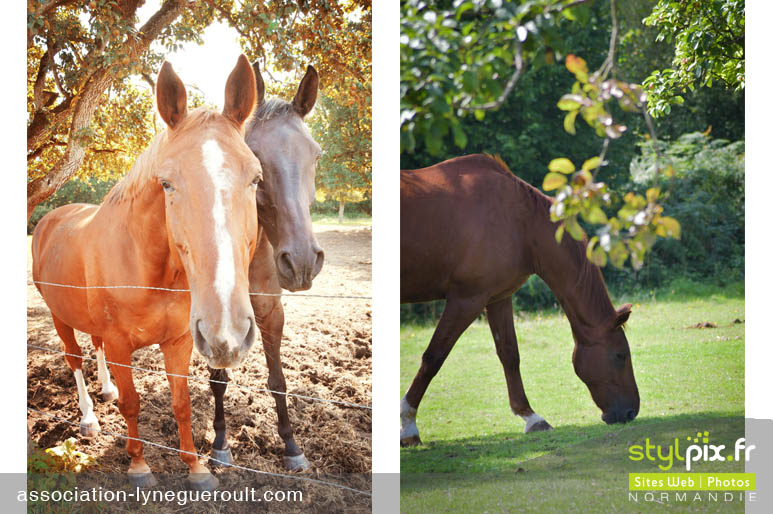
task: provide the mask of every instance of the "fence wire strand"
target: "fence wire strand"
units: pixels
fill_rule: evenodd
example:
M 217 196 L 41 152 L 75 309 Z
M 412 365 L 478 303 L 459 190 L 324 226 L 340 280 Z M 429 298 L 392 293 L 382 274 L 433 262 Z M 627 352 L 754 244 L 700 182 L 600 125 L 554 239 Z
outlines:
M 190 292 L 190 289 L 182 289 L 168 288 L 149 286 L 123 285 L 101 286 L 80 286 L 33 280 L 32 282 L 28 282 L 28 285 L 37 284 L 58 287 L 84 290 L 93 289 L 140 289 L 173 292 Z M 344 295 L 328 295 L 300 293 L 278 293 L 250 292 L 249 296 L 286 297 L 303 297 L 318 298 L 341 299 L 353 299 L 372 300 L 372 297 L 368 296 Z
M 372 496 L 371 492 L 356 489 L 333 482 L 326 481 L 298 475 L 283 474 L 259 470 L 226 462 L 194 452 L 186 451 L 139 438 L 129 436 L 106 431 L 100 428 L 98 432 L 104 435 L 111 436 L 127 440 L 132 440 L 177 453 L 192 455 L 215 462 L 221 465 L 250 472 L 277 477 L 295 479 L 337 488 L 368 496 Z M 31 411 L 74 426 L 80 426 L 79 424 L 66 419 L 28 406 L 26 410 Z
M 224 381 L 191 375 L 184 375 L 158 370 L 129 365 L 105 360 L 106 363 L 121 367 L 128 368 L 144 372 L 162 375 L 189 379 L 198 382 L 231 385 L 247 391 L 262 393 L 268 393 L 300 398 L 306 400 L 322 402 L 341 405 L 347 407 L 358 408 L 372 410 L 372 406 L 359 404 L 340 400 L 333 400 L 298 394 L 277 391 L 265 388 L 255 388 L 242 385 L 236 382 Z M 28 343 L 26 347 L 78 358 L 91 361 L 97 361 L 97 359 L 89 356 L 79 355 L 43 346 Z

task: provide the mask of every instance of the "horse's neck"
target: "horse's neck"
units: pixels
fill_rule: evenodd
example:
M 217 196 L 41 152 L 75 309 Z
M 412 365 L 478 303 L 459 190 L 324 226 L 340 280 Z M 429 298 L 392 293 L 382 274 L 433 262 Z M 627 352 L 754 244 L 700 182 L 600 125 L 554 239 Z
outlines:
M 165 208 L 163 194 L 151 187 L 147 187 L 132 198 L 115 203 L 101 206 L 100 213 L 115 226 L 115 220 L 124 220 L 125 230 L 113 230 L 109 237 L 116 248 L 123 248 L 134 256 L 136 271 L 142 275 L 136 278 L 144 283 L 152 282 L 160 286 L 170 286 L 179 273 L 174 273 L 177 266 L 170 249 L 165 221 Z
M 577 252 L 568 247 L 574 241 L 568 241 L 560 245 L 556 244 L 555 235 L 556 226 L 549 222 L 549 217 L 540 231 L 543 236 L 536 238 L 537 244 L 535 255 L 541 256 L 536 264 L 537 273 L 548 285 L 559 301 L 575 333 L 602 326 L 615 314 L 600 271 L 585 258 L 584 251 Z M 563 238 L 570 238 L 570 234 L 564 234 Z

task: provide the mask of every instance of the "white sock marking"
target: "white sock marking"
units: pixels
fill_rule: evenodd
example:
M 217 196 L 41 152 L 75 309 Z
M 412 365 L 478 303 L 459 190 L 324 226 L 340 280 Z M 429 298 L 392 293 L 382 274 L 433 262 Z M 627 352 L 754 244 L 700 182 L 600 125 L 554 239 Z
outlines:
M 106 363 L 103 347 L 96 350 L 98 369 L 98 378 L 102 388 L 102 394 L 117 393 L 117 389 L 110 379 L 110 373 Z
M 223 197 L 230 197 L 233 185 L 224 167 L 224 155 L 216 140 L 208 140 L 202 145 L 203 162 L 213 184 L 213 192 L 214 196 L 212 212 L 214 220 L 214 228 L 217 251 L 217 259 L 215 277 L 215 290 L 223 306 L 223 317 L 220 329 L 222 334 L 229 334 L 231 325 L 229 305 L 235 285 L 235 263 L 232 240 L 226 225 L 226 211 Z
M 401 418 L 401 431 L 400 436 L 401 440 L 411 437 L 417 437 L 419 434 L 417 426 L 415 421 L 417 410 L 409 405 L 404 396 L 401 401 L 400 420 Z
M 81 368 L 74 371 L 79 399 L 79 406 L 82 413 L 81 425 L 89 425 L 96 424 L 98 428 L 97 419 L 93 410 L 93 403 L 88 393 Z
M 524 428 L 524 433 L 528 432 L 533 426 L 540 422 L 545 421 L 541 416 L 535 413 L 531 414 L 527 416 L 518 415 L 525 421 L 526 424 Z

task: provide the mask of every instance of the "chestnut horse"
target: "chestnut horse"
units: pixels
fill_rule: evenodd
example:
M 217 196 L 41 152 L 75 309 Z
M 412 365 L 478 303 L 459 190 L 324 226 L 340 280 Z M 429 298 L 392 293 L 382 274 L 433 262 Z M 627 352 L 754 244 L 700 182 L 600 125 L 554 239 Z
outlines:
M 639 397 L 632 367 L 628 343 L 622 327 L 630 315 L 630 303 L 614 310 L 600 271 L 585 256 L 585 244 L 565 235 L 559 245 L 555 238 L 557 225 L 550 220 L 551 199 L 512 174 L 500 160 L 484 155 L 470 155 L 449 160 L 424 169 L 401 172 L 401 301 L 405 303 L 445 299 L 446 306 L 422 360 L 420 368 L 401 404 L 401 445 L 421 444 L 415 418 L 418 406 L 431 380 L 438 371 L 460 335 L 485 308 L 498 355 L 504 369 L 511 410 L 525 420 L 525 433 L 553 428 L 529 406 L 520 375 L 517 342 L 513 322 L 511 297 L 534 272 L 541 277 L 556 295 L 570 323 L 575 343 L 573 358 L 575 372 L 586 384 L 606 423 L 624 423 L 634 419 L 639 409 Z
M 283 288 L 292 291 L 308 289 L 323 266 L 324 254 L 313 233 L 309 208 L 314 199 L 314 179 L 321 150 L 302 121 L 316 103 L 318 84 L 317 72 L 309 65 L 292 102 L 275 99 L 265 100 L 265 88 L 257 61 L 253 66 L 257 87 L 257 106 L 255 114 L 246 129 L 246 143 L 262 163 L 263 178 L 258 187 L 257 198 L 259 225 L 258 245 L 250 265 L 250 292 L 278 294 Z M 287 391 L 280 356 L 280 348 L 285 314 L 279 296 L 252 295 L 251 300 L 258 326 L 261 332 L 269 373 L 268 388 L 281 393 Z M 223 402 L 228 378 L 224 371 L 210 368 L 211 378 L 218 382 L 210 382 L 215 400 L 214 439 L 211 456 L 218 461 L 230 463 L 232 458 L 227 441 Z M 288 414 L 285 394 L 274 394 L 278 419 L 278 431 L 285 444 L 284 466 L 292 470 L 309 468 L 308 461 L 294 440 Z
M 245 56 L 241 55 L 225 86 L 225 105 L 222 114 L 203 109 L 188 112 L 185 87 L 168 62 L 163 63 L 156 84 L 158 112 L 168 126 L 139 157 L 126 177 L 110 191 L 101 205 L 72 204 L 55 210 L 43 217 L 34 231 L 32 246 L 34 281 L 50 310 L 57 331 L 69 354 L 67 361 L 75 375 L 82 414 L 81 433 L 92 436 L 99 428 L 81 371 L 81 354 L 73 329 L 91 334 L 98 356 L 99 377 L 106 399 L 116 396 L 104 360 L 110 361 L 118 392 L 118 407 L 128 426 L 129 475 L 138 485 L 149 486 L 156 482 L 143 457 L 137 422 L 140 403 L 129 366 L 134 350 L 157 343 L 163 353 L 180 440 L 181 458 L 190 468 L 189 482 L 196 488 L 212 489 L 218 482 L 196 458 L 190 422 L 190 401 L 187 378 L 193 345 L 213 369 L 237 366 L 255 341 L 256 325 L 249 297 L 248 269 L 257 243 L 258 224 L 255 196 L 261 173 L 260 163 L 244 142 L 244 124 L 253 111 L 256 100 L 254 74 Z M 81 289 L 56 287 L 45 283 L 69 284 Z M 190 294 L 154 289 L 190 289 Z M 135 285 L 143 288 L 109 288 L 118 285 Z

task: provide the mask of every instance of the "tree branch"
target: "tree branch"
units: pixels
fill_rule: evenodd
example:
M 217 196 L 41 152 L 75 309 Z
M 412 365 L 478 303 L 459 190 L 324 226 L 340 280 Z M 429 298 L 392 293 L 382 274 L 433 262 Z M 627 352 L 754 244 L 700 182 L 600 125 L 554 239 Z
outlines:
M 517 35 L 515 39 L 516 47 L 516 53 L 514 57 L 514 63 L 515 71 L 508 81 L 503 91 L 497 100 L 476 106 L 471 106 L 461 107 L 465 110 L 491 110 L 499 108 L 506 100 L 525 70 L 526 67 L 523 60 L 522 49 L 520 42 Z
M 68 133 L 68 143 L 63 155 L 47 175 L 34 180 L 28 183 L 27 199 L 27 215 L 28 219 L 37 205 L 50 196 L 74 175 L 83 162 L 86 150 L 80 138 L 72 137 L 88 127 L 94 113 L 99 106 L 101 97 L 114 80 L 115 72 L 113 67 L 102 66 L 95 69 L 82 83 L 76 102 L 70 102 L 67 107 L 58 113 L 56 119 L 65 119 L 71 114 L 72 120 Z M 162 30 L 173 22 L 179 16 L 186 4 L 181 0 L 166 0 L 159 9 L 139 30 L 136 34 L 130 34 L 122 46 L 123 53 L 135 61 L 160 34 Z M 35 126 L 35 118 L 28 128 L 28 150 L 35 148 L 47 132 L 47 128 L 51 126 L 51 120 L 43 118 L 39 126 Z M 87 56 L 86 62 L 92 62 Z

